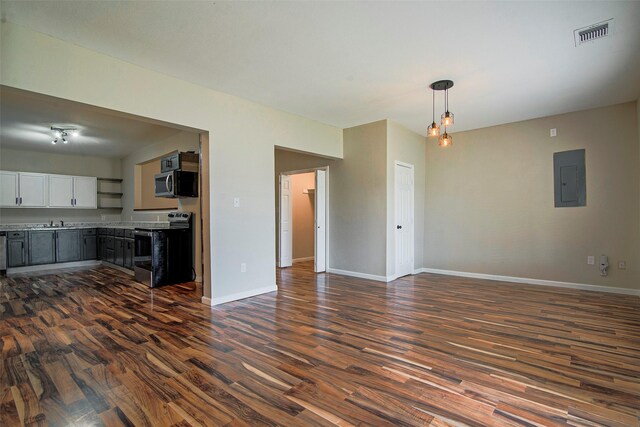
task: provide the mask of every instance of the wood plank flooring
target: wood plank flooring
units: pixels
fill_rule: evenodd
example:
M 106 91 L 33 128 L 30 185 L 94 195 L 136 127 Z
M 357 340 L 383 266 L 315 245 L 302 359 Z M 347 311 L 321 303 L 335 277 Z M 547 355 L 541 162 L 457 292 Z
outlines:
M 405 426 L 484 425 L 579 425 L 638 426 L 640 413 L 640 298 L 626 296 L 423 274 L 387 284 L 326 274 L 313 275 L 309 263 L 302 263 L 277 272 L 280 291 L 212 308 L 200 305 L 192 284 L 150 290 L 120 272 L 104 267 L 15 276 L 0 279 L 0 332 L 2 359 L 0 370 L 0 426 L 35 425 L 239 426 L 244 425 L 401 425 Z

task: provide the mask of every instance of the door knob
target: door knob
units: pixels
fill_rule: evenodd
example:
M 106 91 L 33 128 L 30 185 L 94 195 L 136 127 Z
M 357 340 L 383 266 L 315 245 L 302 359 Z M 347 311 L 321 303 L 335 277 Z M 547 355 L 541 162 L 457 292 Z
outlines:
M 402 226 L 401 225 L 397 225 L 397 229 L 402 229 Z

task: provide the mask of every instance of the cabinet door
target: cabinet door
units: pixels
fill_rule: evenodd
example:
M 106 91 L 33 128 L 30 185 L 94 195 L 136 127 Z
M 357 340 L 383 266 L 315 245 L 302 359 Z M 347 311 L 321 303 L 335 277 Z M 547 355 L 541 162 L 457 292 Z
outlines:
M 79 261 L 81 258 L 80 235 L 80 230 L 61 230 L 56 232 L 57 237 L 56 242 L 56 262 L 66 262 Z
M 30 173 L 19 172 L 19 191 L 20 207 L 47 207 L 46 193 L 47 181 L 48 176 L 44 174 Z
M 97 178 L 93 177 L 73 177 L 74 185 L 74 206 L 80 208 L 89 208 L 93 209 L 97 208 Z
M 18 206 L 18 172 L 12 172 L 0 171 L 0 207 L 14 207 Z
M 49 175 L 49 207 L 67 208 L 72 207 L 73 191 L 73 176 L 57 175 Z
M 102 260 L 103 256 L 103 240 L 104 240 L 103 236 L 99 236 L 101 235 L 97 236 L 96 249 L 96 257 L 98 260 Z
M 115 238 L 115 264 L 121 266 L 125 265 L 124 264 L 124 239 L 122 238 Z
M 26 241 L 21 239 L 22 240 L 7 240 L 7 263 L 8 267 L 16 267 L 23 266 L 27 265 L 26 246 L 25 248 Z
M 130 239 L 125 239 L 124 242 L 124 267 L 129 269 L 133 269 L 133 245 L 134 241 Z
M 97 238 L 94 234 L 94 236 L 83 236 L 82 259 L 85 260 L 92 260 L 97 258 Z
M 55 231 L 30 231 L 29 234 L 28 257 L 30 265 L 47 264 L 55 263 Z

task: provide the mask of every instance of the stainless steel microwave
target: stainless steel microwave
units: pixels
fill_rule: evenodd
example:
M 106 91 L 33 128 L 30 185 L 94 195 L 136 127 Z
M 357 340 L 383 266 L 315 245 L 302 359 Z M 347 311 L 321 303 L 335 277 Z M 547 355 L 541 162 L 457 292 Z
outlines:
M 155 175 L 155 196 L 158 197 L 174 198 L 183 197 L 198 197 L 198 173 L 196 172 L 176 170 L 172 170 Z

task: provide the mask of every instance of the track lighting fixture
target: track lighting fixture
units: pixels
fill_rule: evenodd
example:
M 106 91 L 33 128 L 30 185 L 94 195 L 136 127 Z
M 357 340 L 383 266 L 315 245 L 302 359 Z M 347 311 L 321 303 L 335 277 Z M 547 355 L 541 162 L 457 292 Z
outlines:
M 77 128 L 67 127 L 61 127 L 51 126 L 51 129 L 53 132 L 54 139 L 50 142 L 55 145 L 60 141 L 67 145 L 68 141 L 66 138 L 70 136 L 75 137 L 79 136 L 79 132 Z

